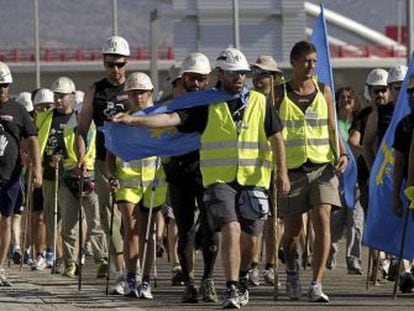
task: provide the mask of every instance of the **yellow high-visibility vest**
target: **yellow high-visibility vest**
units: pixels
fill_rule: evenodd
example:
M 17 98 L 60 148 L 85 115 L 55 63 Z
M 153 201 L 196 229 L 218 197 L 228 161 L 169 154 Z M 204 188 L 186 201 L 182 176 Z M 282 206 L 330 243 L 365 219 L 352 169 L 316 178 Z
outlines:
M 319 89 L 317 83 L 315 83 L 317 93 L 311 105 L 306 109 L 305 113 L 287 97 L 286 86 L 284 83 L 284 96 L 279 111 L 279 115 L 283 125 L 282 135 L 285 142 L 287 165 L 288 169 L 298 168 L 309 159 L 312 163 L 319 164 L 334 162 L 334 155 L 330 146 L 328 122 L 328 107 L 324 95 Z
M 236 181 L 241 185 L 262 187 L 268 189 L 270 185 L 270 181 L 271 171 L 273 167 L 273 157 L 264 126 L 266 111 L 266 99 L 264 95 L 255 91 L 249 91 L 248 103 L 243 115 L 242 123 L 240 127 L 240 134 L 237 133 L 236 125 L 233 119 L 226 102 L 210 105 L 208 112 L 208 120 L 206 128 L 201 137 L 200 160 L 200 166 L 202 174 L 204 188 L 215 183 L 228 183 Z

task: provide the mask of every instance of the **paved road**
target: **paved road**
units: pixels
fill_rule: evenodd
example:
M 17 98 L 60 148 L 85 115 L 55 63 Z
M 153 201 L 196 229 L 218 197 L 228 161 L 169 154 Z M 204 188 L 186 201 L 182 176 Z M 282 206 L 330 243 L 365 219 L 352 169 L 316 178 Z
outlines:
M 38 272 L 31 272 L 27 266 L 20 272 L 17 266 L 11 266 L 9 273 L 14 284 L 11 288 L 0 287 L 0 311 L 33 310 L 93 310 L 98 309 L 115 311 L 146 310 L 220 310 L 220 304 L 200 303 L 196 305 L 182 304 L 180 300 L 182 287 L 170 287 L 170 267 L 165 258 L 158 259 L 158 268 L 159 274 L 158 287 L 153 289 L 155 299 L 151 301 L 128 298 L 117 296 L 105 296 L 104 289 L 104 280 L 95 278 L 95 272 L 92 258 L 88 257 L 86 266 L 84 270 L 84 279 L 82 291 L 78 292 L 76 279 L 70 279 L 50 274 L 50 270 Z M 391 300 L 392 283 L 385 281 L 379 286 L 371 287 L 369 291 L 365 291 L 365 276 L 346 275 L 345 259 L 339 261 L 337 268 L 333 271 L 327 271 L 324 286 L 331 299 L 329 304 L 314 304 L 307 302 L 305 295 L 301 301 L 293 302 L 287 298 L 284 288 L 284 273 L 280 274 L 282 285 L 278 302 L 273 300 L 273 288 L 268 286 L 261 286 L 251 289 L 251 302 L 243 310 L 300 310 L 307 311 L 331 309 L 336 310 L 390 310 L 394 311 L 405 310 L 412 310 L 414 303 L 414 294 L 401 295 L 395 300 Z M 216 286 L 222 291 L 224 284 L 224 279 L 220 261 L 218 262 L 216 272 Z M 309 284 L 310 272 L 308 268 L 301 276 L 304 295 Z M 196 275 L 200 276 L 201 272 L 199 263 Z

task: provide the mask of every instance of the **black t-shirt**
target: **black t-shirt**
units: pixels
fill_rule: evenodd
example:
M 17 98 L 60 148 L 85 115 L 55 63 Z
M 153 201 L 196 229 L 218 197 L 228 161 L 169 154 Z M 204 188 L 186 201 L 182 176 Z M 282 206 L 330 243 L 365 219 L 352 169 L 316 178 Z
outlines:
M 65 157 L 67 157 L 67 151 L 64 144 L 63 133 L 69 120 L 72 116 L 74 112 L 67 114 L 63 114 L 59 113 L 55 110 L 53 111 L 52 122 L 48 138 L 46 144 L 43 156 L 43 161 L 42 165 L 43 169 L 43 178 L 46 180 L 55 180 L 55 172 L 54 168 L 50 166 L 51 157 L 56 154 L 61 154 Z M 61 160 L 60 165 L 60 172 L 63 172 L 63 165 Z
M 4 103 L 0 103 L 0 180 L 11 180 L 19 177 L 21 170 L 20 145 L 21 139 L 37 135 L 37 131 L 30 116 L 24 107 L 13 100 L 9 100 Z
M 196 132 L 203 133 L 207 125 L 208 113 L 208 105 L 177 111 L 182 124 L 176 128 L 181 132 L 189 133 L 190 132 Z M 268 138 L 282 130 L 282 125 L 279 117 L 271 101 L 268 97 L 266 100 L 266 107 L 264 127 L 265 132 Z M 243 105 L 241 99 L 235 99 L 227 102 L 228 107 L 235 123 L 237 124 L 243 117 L 245 109 L 240 109 Z
M 414 128 L 414 113 L 411 113 L 400 121 L 397 126 L 394 136 L 393 148 L 398 151 L 404 154 L 405 157 L 404 178 L 407 178 L 410 146 L 412 137 L 412 132 Z
M 119 112 L 125 112 L 129 110 L 128 103 L 128 97 L 124 90 L 124 84 L 118 85 L 117 86 L 113 85 L 105 78 L 95 83 L 95 91 L 93 101 L 93 119 L 97 127 L 97 128 L 103 125 L 105 121 L 108 121 L 110 117 Z M 105 160 L 106 154 L 104 136 L 102 132 L 98 130 L 96 140 L 96 158 L 99 160 Z
M 394 110 L 394 106 L 392 102 L 391 102 L 384 105 L 378 105 L 378 123 L 377 125 L 378 141 L 380 144 L 386 132 L 391 121 Z
M 360 132 L 361 136 L 361 142 L 362 142 L 368 117 L 372 111 L 372 107 L 370 106 L 361 110 L 358 114 L 354 119 L 351 125 L 349 132 L 353 131 L 354 130 Z

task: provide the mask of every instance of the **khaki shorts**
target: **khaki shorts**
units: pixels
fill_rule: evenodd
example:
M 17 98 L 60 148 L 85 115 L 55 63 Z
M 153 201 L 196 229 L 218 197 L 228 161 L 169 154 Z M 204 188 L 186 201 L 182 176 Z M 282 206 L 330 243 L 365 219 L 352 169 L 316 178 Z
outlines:
M 329 204 L 335 207 L 341 207 L 342 205 L 339 192 L 339 181 L 334 171 L 334 168 L 330 163 L 310 172 L 305 172 L 298 170 L 288 170 L 291 185 L 291 189 L 288 195 L 280 198 L 279 210 L 282 217 L 296 216 L 304 213 L 311 209 L 313 206 L 323 204 Z

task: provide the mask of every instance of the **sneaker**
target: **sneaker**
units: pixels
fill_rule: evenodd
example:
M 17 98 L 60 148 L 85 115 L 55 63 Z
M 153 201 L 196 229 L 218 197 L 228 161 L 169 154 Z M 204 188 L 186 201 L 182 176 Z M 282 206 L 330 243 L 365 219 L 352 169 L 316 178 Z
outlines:
M 70 278 L 74 278 L 76 276 L 77 268 L 75 262 L 70 262 L 65 265 L 65 268 L 62 274 L 62 276 L 65 276 Z
M 297 270 L 294 272 L 286 271 L 287 275 L 286 282 L 286 288 L 287 294 L 290 298 L 292 300 L 299 300 L 301 296 L 301 286 L 299 278 L 299 268 L 297 265 Z
M 247 278 L 241 278 L 239 284 L 239 302 L 241 306 L 246 306 L 249 301 L 249 293 L 248 286 L 249 282 Z
M 240 307 L 240 299 L 238 290 L 236 286 L 234 285 L 230 285 L 226 290 L 223 302 L 223 309 L 239 309 Z
M 80 263 L 83 267 L 85 265 L 86 259 L 86 255 L 84 254 L 82 254 Z
M 47 266 L 47 268 L 53 268 L 53 252 L 49 251 L 46 251 L 45 257 Z
M 33 262 L 32 267 L 31 265 L 31 270 L 36 271 L 40 271 L 46 268 L 47 265 L 45 260 L 43 256 L 39 254 Z
M 361 263 L 360 259 L 354 256 L 350 256 L 346 258 L 348 274 L 351 274 L 362 275 L 362 272 Z
M 311 284 L 309 288 L 308 295 L 309 301 L 312 302 L 329 302 L 329 298 L 322 290 L 322 285 L 319 283 L 315 284 Z
M 127 277 L 124 288 L 124 296 L 136 298 L 140 297 L 139 296 L 138 290 L 137 287 L 137 282 L 135 277 Z
M 30 253 L 30 250 L 26 249 L 28 250 L 25 250 L 23 258 L 23 263 L 29 265 L 30 267 L 33 263 L 33 259 Z
M 414 283 L 414 279 L 411 273 L 409 272 L 404 272 L 404 273 L 400 275 L 399 284 L 399 288 L 402 293 L 409 293 L 413 292 Z
M 51 273 L 54 274 L 59 274 L 63 273 L 64 269 L 64 262 L 63 258 L 56 258 L 56 260 L 55 265 L 52 265 L 52 269 Z
M 141 286 L 139 288 L 139 297 L 145 299 L 153 299 L 153 296 L 151 292 L 151 287 L 150 283 L 146 282 L 142 282 Z
M 22 260 L 22 251 L 20 247 L 16 247 L 13 251 L 12 258 L 14 264 L 19 265 L 21 264 Z
M 274 285 L 275 279 L 275 277 L 274 268 L 268 268 L 270 269 L 266 269 L 262 272 L 264 280 L 267 285 Z
M 326 268 L 330 270 L 334 270 L 336 267 L 337 263 L 336 256 L 335 254 L 331 254 L 328 258 L 326 265 Z
M 177 265 L 173 267 L 171 273 L 172 277 L 171 278 L 171 285 L 174 286 L 180 286 L 184 285 L 182 269 L 180 265 Z
M 384 279 L 388 279 L 389 269 L 391 265 L 391 261 L 388 259 L 382 259 L 380 263 L 380 270 L 382 273 L 383 280 Z
M 185 286 L 184 292 L 182 298 L 182 302 L 185 303 L 197 303 L 198 301 L 198 292 L 196 288 L 193 284 L 189 284 Z
M 249 279 L 249 284 L 253 286 L 259 286 L 260 284 L 259 278 L 260 276 L 260 272 L 258 266 L 253 267 L 255 268 L 250 269 L 248 273 Z
M 12 284 L 8 279 L 6 275 L 5 271 L 2 267 L 2 269 L 0 269 L 0 286 L 5 286 L 9 287 L 13 285 Z
M 218 302 L 218 298 L 215 287 L 214 282 L 212 279 L 206 279 L 202 280 L 199 290 L 200 294 L 202 295 L 204 303 L 205 302 Z
M 111 290 L 111 294 L 116 295 L 124 295 L 125 292 L 124 289 L 126 282 L 126 278 L 124 273 L 122 272 L 118 272 L 117 275 L 115 283 Z
M 96 265 L 97 269 L 97 278 L 105 278 L 107 274 L 108 264 L 107 260 L 105 258 L 101 258 L 97 261 Z

